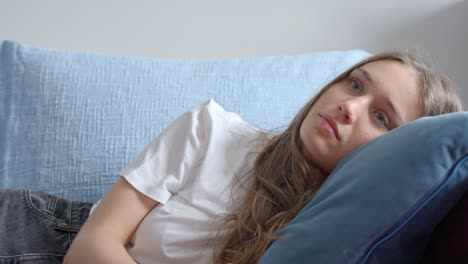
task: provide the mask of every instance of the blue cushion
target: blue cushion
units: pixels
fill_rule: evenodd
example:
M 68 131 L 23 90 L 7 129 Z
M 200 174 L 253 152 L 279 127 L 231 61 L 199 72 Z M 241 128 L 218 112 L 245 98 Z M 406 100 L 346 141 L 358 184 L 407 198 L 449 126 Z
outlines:
M 307 263 L 367 263 L 400 263 L 416 263 L 421 256 L 430 233 L 468 188 L 468 112 L 462 112 L 433 117 L 422 118 L 397 129 L 353 151 L 342 160 L 326 181 L 315 197 L 279 234 L 286 238 L 273 242 L 261 260 L 260 264 Z
M 368 56 L 366 52 L 358 50 L 315 53 L 292 56 L 198 61 L 168 60 L 67 52 L 35 48 L 17 42 L 5 41 L 0 43 L 0 168 L 0 188 L 28 188 L 45 191 L 70 199 L 94 202 L 101 197 L 115 181 L 118 173 L 125 166 L 163 129 L 181 113 L 212 98 L 229 110 L 238 113 L 251 123 L 265 129 L 282 128 L 287 125 L 297 110 L 329 80 L 352 64 Z

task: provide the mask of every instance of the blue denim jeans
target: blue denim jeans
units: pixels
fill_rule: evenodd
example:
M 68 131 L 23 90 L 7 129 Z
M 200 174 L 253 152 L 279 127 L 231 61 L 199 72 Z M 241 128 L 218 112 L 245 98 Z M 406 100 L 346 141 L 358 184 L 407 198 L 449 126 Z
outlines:
M 62 263 L 64 256 L 71 244 L 77 233 L 88 217 L 92 203 L 69 201 L 46 193 L 38 192 L 33 192 L 29 190 L 0 190 L 0 263 Z

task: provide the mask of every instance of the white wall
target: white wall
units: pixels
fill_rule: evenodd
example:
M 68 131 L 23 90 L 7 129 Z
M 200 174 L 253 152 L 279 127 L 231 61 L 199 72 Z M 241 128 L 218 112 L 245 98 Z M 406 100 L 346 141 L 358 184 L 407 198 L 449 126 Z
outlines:
M 462 88 L 466 102 L 468 102 L 468 74 L 468 31 L 468 2 L 460 0 L 380 0 L 329 0 L 325 1 L 299 0 L 149 0 L 142 1 L 104 0 L 97 1 L 89 0 L 74 1 L 56 0 L 28 1 L 24 0 L 0 0 L 0 39 L 19 40 L 35 46 L 113 54 L 192 59 L 260 56 L 292 54 L 328 50 L 336 50 L 360 48 L 373 52 L 394 48 L 415 50 L 432 56 L 427 60 L 432 61 Z
M 464 98 L 465 106 L 468 106 L 468 1 L 463 1 L 457 4 L 419 18 L 390 32 L 371 43 L 372 47 L 380 47 L 383 49 L 394 47 L 404 48 L 406 47 L 419 53 L 427 54 L 428 59 L 453 80 L 459 87 Z

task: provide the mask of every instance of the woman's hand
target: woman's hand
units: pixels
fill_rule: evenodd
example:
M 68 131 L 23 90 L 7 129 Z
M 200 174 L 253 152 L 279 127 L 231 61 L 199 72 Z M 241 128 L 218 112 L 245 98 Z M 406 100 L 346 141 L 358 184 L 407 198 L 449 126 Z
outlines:
M 137 190 L 121 176 L 101 201 L 77 235 L 64 259 L 64 263 L 70 264 L 77 263 L 135 263 L 124 247 L 130 241 L 141 222 L 144 218 L 158 203 Z

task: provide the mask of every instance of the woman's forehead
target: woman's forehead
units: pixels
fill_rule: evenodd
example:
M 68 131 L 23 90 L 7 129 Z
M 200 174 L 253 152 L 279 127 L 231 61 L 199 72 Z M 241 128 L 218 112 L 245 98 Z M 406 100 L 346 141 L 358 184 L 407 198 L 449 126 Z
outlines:
M 400 61 L 394 60 L 380 60 L 371 62 L 365 64 L 354 70 L 362 76 L 373 91 L 380 96 L 384 96 L 401 115 L 404 123 L 409 122 L 419 117 L 422 113 L 422 109 L 419 103 L 420 101 L 420 95 L 419 74 L 412 68 Z

